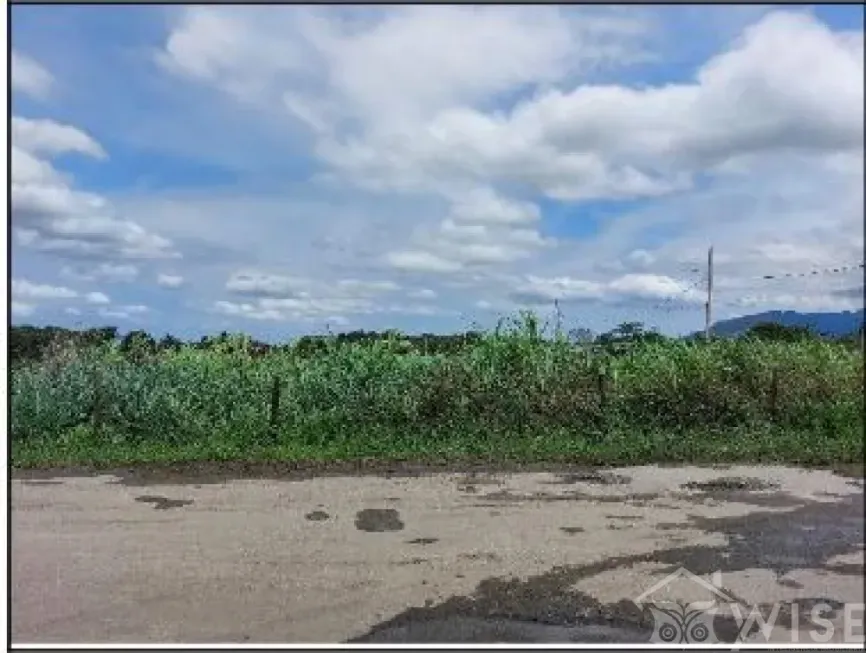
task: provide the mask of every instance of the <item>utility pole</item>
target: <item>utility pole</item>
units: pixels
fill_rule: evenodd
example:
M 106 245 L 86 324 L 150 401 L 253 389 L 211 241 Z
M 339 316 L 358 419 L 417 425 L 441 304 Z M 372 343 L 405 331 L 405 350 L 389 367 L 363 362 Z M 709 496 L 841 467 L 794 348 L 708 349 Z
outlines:
M 713 248 L 711 245 L 708 251 L 707 293 L 707 299 L 705 309 L 705 338 L 708 342 L 711 336 L 712 314 L 713 273 Z

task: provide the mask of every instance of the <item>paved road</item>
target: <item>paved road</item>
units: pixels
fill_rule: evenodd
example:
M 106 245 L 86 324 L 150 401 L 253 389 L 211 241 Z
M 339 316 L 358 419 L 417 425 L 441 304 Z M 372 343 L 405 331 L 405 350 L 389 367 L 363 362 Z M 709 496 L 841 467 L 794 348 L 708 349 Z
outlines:
M 12 636 L 15 643 L 56 642 L 118 643 L 311 642 L 551 642 L 648 641 L 658 624 L 651 609 L 642 611 L 631 601 L 682 567 L 705 581 L 704 585 L 683 573 L 645 600 L 697 602 L 723 591 L 722 605 L 740 604 L 745 615 L 755 606 L 769 614 L 774 603 L 782 602 L 772 639 L 791 642 L 791 628 L 805 624 L 811 608 L 825 602 L 834 630 L 800 629 L 800 642 L 829 631 L 835 641 L 863 642 L 862 609 L 864 549 L 862 480 L 832 473 L 781 468 L 638 468 L 601 471 L 554 468 L 523 473 L 472 471 L 425 473 L 419 469 L 367 475 L 308 474 L 266 478 L 247 469 L 245 478 L 231 480 L 232 470 L 121 471 L 99 475 L 16 473 L 12 487 Z M 731 613 L 721 613 L 712 624 L 714 634 L 731 642 L 738 629 Z

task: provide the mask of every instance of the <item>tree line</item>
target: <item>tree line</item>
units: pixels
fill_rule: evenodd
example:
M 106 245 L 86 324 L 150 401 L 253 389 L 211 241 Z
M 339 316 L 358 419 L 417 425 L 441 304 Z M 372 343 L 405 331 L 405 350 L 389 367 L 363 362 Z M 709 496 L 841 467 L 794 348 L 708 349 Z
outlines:
M 451 354 L 478 343 L 484 335 L 478 330 L 454 334 L 433 334 L 407 335 L 394 330 L 378 331 L 357 330 L 330 335 L 307 335 L 289 342 L 272 344 L 257 340 L 247 335 L 224 332 L 214 336 L 205 336 L 196 341 L 186 341 L 168 334 L 158 339 L 145 331 L 133 330 L 121 336 L 117 327 L 104 327 L 76 330 L 57 327 L 11 326 L 8 332 L 8 356 L 10 365 L 44 360 L 62 348 L 84 349 L 115 344 L 122 354 L 134 359 L 189 347 L 200 350 L 234 353 L 244 352 L 255 357 L 281 351 L 290 351 L 299 356 L 315 356 L 331 347 L 349 344 L 367 345 L 384 341 L 397 342 L 403 351 L 427 354 Z M 573 329 L 564 334 L 568 341 L 576 345 L 595 345 L 614 352 L 638 343 L 663 342 L 669 338 L 653 330 L 647 330 L 641 322 L 626 322 L 607 332 L 596 334 L 587 329 Z M 822 337 L 805 327 L 789 326 L 768 322 L 752 326 L 744 336 L 780 342 L 793 342 Z M 856 345 L 861 340 L 862 326 L 859 333 L 842 339 Z M 700 339 L 701 335 L 692 335 L 688 339 Z

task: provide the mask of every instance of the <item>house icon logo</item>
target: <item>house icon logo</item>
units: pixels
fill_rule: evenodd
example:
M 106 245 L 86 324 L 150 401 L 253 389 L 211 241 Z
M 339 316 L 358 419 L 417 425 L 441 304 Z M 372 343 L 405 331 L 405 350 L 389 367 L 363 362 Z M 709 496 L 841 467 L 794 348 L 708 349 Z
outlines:
M 650 642 L 670 644 L 674 643 L 711 644 L 720 643 L 714 630 L 714 618 L 724 607 L 733 604 L 740 604 L 739 600 L 721 587 L 721 572 L 717 571 L 711 576 L 712 580 L 706 580 L 681 567 L 632 600 L 641 609 L 649 609 L 653 616 L 654 628 Z M 657 601 L 652 598 L 677 581 L 687 581 L 710 596 L 708 600 L 686 603 L 682 601 Z

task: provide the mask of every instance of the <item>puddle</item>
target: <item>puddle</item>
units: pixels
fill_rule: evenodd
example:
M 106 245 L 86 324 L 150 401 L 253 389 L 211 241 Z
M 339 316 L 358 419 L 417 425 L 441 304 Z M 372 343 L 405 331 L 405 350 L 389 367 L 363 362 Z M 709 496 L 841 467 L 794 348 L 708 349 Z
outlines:
M 394 509 L 364 509 L 356 513 L 355 525 L 358 530 L 369 532 L 376 532 L 399 531 L 404 528 L 404 524 L 400 518 L 399 512 Z
M 155 510 L 164 510 L 173 509 L 189 505 L 194 501 L 190 500 L 170 499 L 165 497 L 145 495 L 134 498 L 136 502 L 147 503 L 152 504 Z

